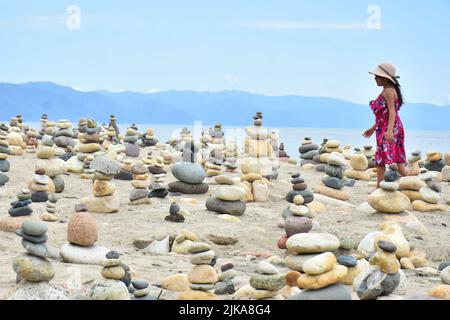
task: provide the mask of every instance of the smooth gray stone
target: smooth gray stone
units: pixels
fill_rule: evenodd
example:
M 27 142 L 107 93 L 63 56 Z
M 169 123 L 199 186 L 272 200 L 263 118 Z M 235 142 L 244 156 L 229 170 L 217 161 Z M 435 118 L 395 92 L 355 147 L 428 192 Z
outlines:
M 183 194 L 203 194 L 207 192 L 208 192 L 209 187 L 208 185 L 204 183 L 196 184 L 190 184 L 179 181 L 176 181 L 169 184 L 169 191 L 175 193 L 179 192 Z
M 238 215 L 238 216 L 243 215 L 246 209 L 246 204 L 241 201 L 224 201 L 217 198 L 216 198 L 211 197 L 207 199 L 205 203 L 207 210 L 223 214 Z
M 285 200 L 291 203 L 294 203 L 293 200 L 296 195 L 302 195 L 302 196 L 304 199 L 304 204 L 307 204 L 313 201 L 314 200 L 314 196 L 312 192 L 308 190 L 291 190 L 287 195 Z

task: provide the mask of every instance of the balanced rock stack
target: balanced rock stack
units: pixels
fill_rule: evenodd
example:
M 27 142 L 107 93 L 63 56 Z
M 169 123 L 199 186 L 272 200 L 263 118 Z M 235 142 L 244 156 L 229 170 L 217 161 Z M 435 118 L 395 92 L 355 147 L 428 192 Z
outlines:
M 396 256 L 397 247 L 391 241 L 379 239 L 375 241 L 375 246 L 376 252 L 372 256 L 369 261 L 372 267 L 362 271 L 355 280 L 353 284 L 358 297 L 362 300 L 373 300 L 380 296 L 391 295 L 398 286 L 400 282 L 400 264 Z
M 47 202 L 46 203 L 46 212 L 40 215 L 39 218 L 47 222 L 54 222 L 59 220 L 59 217 L 56 212 L 56 207 L 57 199 L 54 195 L 50 195 Z
M 87 207 L 84 205 L 75 205 L 75 213 L 70 217 L 67 230 L 67 239 L 69 243 L 63 244 L 60 249 L 61 256 L 64 262 L 80 264 L 94 264 L 98 265 L 105 255 L 110 250 L 95 244 L 98 239 L 97 223 L 93 216 L 87 212 Z
M 302 266 L 303 273 L 297 278 L 297 284 L 303 291 L 289 298 L 291 300 L 306 300 L 307 297 L 318 297 L 322 296 L 324 300 L 332 292 L 334 292 L 335 296 L 334 298 L 328 297 L 329 299 L 338 300 L 351 300 L 351 292 L 342 283 L 348 273 L 348 268 L 342 264 L 338 264 L 336 257 L 332 252 L 324 252 L 310 258 L 303 263 Z
M 401 177 L 399 181 L 399 188 L 400 192 L 407 196 L 409 198 L 410 202 L 414 202 L 416 200 L 423 200 L 422 197 L 421 193 L 419 191 L 422 187 L 426 187 L 426 183 L 418 177 L 416 176 L 409 176 L 407 177 Z
M 196 162 L 196 156 L 193 142 L 187 145 L 191 148 L 183 150 L 183 161 L 175 163 L 172 167 L 171 171 L 173 175 L 178 181 L 173 182 L 169 183 L 169 191 L 174 193 L 179 192 L 185 194 L 203 194 L 207 192 L 209 188 L 208 184 L 204 183 L 203 182 L 206 176 L 205 172 L 200 164 Z
M 109 122 L 108 128 L 109 127 L 113 127 L 116 134 L 115 135 L 116 140 L 119 137 L 120 133 L 119 126 L 118 128 L 117 121 L 117 117 L 116 119 L 115 115 L 110 115 Z
M 116 139 L 116 132 L 112 126 L 109 126 L 105 132 L 104 131 L 104 135 L 102 145 L 105 150 L 108 150 L 111 144 L 113 144 L 115 139 Z
M 369 165 L 368 162 L 367 157 L 362 154 L 356 154 L 350 157 L 350 165 L 351 169 L 349 169 L 345 170 L 344 175 L 348 178 L 357 180 L 370 181 L 371 176 L 370 175 L 366 170 L 367 170 Z
M 139 157 L 140 151 L 140 147 L 138 143 L 139 137 L 138 131 L 131 127 L 129 128 L 128 128 L 125 134 L 124 140 L 125 146 L 125 152 L 126 156 L 135 158 Z
M 259 111 L 253 118 L 254 119 L 253 126 L 245 128 L 247 136 L 244 141 L 244 148 L 245 154 L 241 162 L 241 169 L 243 174 L 256 173 L 268 178 L 272 178 L 274 174 L 270 157 L 272 156 L 272 145 L 268 142 L 269 134 L 268 130 L 262 127 L 262 115 Z
M 221 165 L 223 164 L 225 144 L 224 133 L 222 130 L 222 125 L 219 123 L 214 126 L 214 128 L 210 128 L 209 133 L 209 137 L 208 148 L 210 153 L 208 161 L 216 165 Z
M 314 200 L 314 196 L 312 192 L 308 190 L 308 185 L 306 184 L 304 179 L 300 177 L 300 173 L 296 173 L 291 176 L 292 180 L 291 181 L 292 186 L 292 190 L 288 193 L 285 200 L 292 204 L 295 204 L 294 199 L 297 195 L 300 195 L 303 199 L 303 203 L 301 204 L 296 204 L 299 205 L 306 205 L 310 203 Z M 301 199 L 299 196 L 297 199 L 297 203 L 301 203 Z M 298 210 L 305 210 L 303 207 Z
M 38 139 L 42 140 L 42 139 L 45 134 L 45 133 L 47 126 L 48 120 L 49 122 L 48 115 L 46 114 L 42 114 L 40 120 L 40 125 L 41 125 L 38 137 Z
M 55 129 L 56 124 L 57 123 L 48 121 L 45 126 L 45 131 L 42 137 L 41 141 L 42 145 L 50 147 L 53 147 L 54 143 L 54 138 L 56 131 L 56 127 Z
M 104 257 L 99 264 L 103 266 L 101 273 L 103 279 L 94 281 L 89 291 L 89 297 L 93 300 L 130 300 L 129 291 L 125 282 L 124 279 L 127 275 L 127 271 L 128 267 L 124 268 L 120 259 L 120 255 L 115 251 L 109 251 Z M 129 279 L 125 279 L 129 286 L 131 282 L 131 277 L 128 272 Z
M 421 151 L 417 150 L 417 151 L 412 152 L 410 157 L 408 159 L 408 175 L 411 176 L 415 176 L 420 174 L 420 163 L 422 158 Z
M 10 168 L 10 164 L 8 160 L 8 155 L 12 153 L 9 147 L 9 143 L 7 139 L 7 135 L 6 131 L 2 130 L 0 130 L 0 172 L 8 172 Z
M 399 177 L 398 171 L 390 170 L 384 174 L 384 180 L 380 184 L 381 189 L 378 189 L 368 196 L 368 201 L 369 205 L 379 212 L 386 213 L 399 213 L 403 212 L 411 207 L 410 199 L 403 193 L 398 191 L 400 187 L 400 183 L 397 181 Z
M 119 211 L 120 207 L 120 203 L 119 198 L 116 194 L 116 186 L 113 181 L 114 177 L 120 170 L 120 163 L 105 156 L 99 156 L 92 162 L 90 166 L 93 171 L 95 169 L 93 189 L 93 196 L 89 196 L 82 199 L 80 203 L 87 205 L 89 212 L 102 213 L 113 213 Z
M 78 150 L 82 153 L 88 154 L 92 154 L 101 150 L 101 145 L 99 144 L 100 140 L 100 129 L 97 125 L 96 121 L 92 119 L 88 119 L 86 122 L 86 126 L 81 126 L 82 130 L 83 131 L 79 131 L 78 138 L 80 142 L 78 146 Z
M 35 131 L 31 130 L 28 130 L 26 133 L 25 141 L 27 145 L 26 150 L 27 153 L 36 153 L 36 150 L 38 146 L 38 138 L 37 140 L 38 135 Z
M 175 222 L 179 223 L 184 222 L 185 218 L 184 217 L 180 212 L 181 210 L 180 206 L 175 202 L 177 201 L 172 201 L 172 202 L 169 209 L 169 215 L 165 217 L 165 221 Z
M 147 189 L 150 185 L 149 173 L 147 168 L 139 163 L 132 166 L 131 169 L 133 176 L 132 184 L 134 188 L 131 193 L 129 197 L 130 201 L 130 204 L 134 205 L 145 204 L 149 204 L 150 200 L 148 196 L 148 189 Z
M 299 151 L 301 160 L 300 164 L 303 168 L 303 166 L 308 164 L 317 165 L 318 163 L 314 159 L 318 160 L 317 159 L 317 155 L 319 155 L 319 146 L 313 143 L 312 139 L 309 137 L 305 137 L 300 147 L 299 146 Z
M 35 174 L 28 186 L 28 189 L 32 191 L 31 198 L 32 202 L 44 202 L 48 201 L 49 194 L 53 194 L 55 191 L 55 187 L 52 181 L 46 174 L 45 169 L 39 169 L 35 171 Z
M 154 132 L 152 128 L 148 128 L 145 134 L 144 134 L 141 139 L 143 148 L 144 147 L 150 147 L 155 146 L 158 142 L 158 141 L 155 137 Z
M 217 176 L 221 174 L 222 166 L 215 163 L 220 163 L 223 161 L 221 160 L 217 161 L 217 160 L 214 155 L 214 152 L 216 151 L 212 151 L 212 155 L 204 165 L 205 170 L 206 168 L 206 173 L 207 177 L 212 177 Z
M 427 160 L 425 163 L 425 168 L 429 170 L 430 171 L 434 171 L 441 172 L 444 167 L 445 167 L 446 163 L 444 159 L 443 158 L 443 154 L 439 152 L 435 151 L 429 151 L 431 152 L 427 152 Z
M 215 177 L 215 180 L 219 185 L 215 192 L 215 196 L 207 199 L 205 203 L 207 210 L 215 212 L 222 214 L 237 215 L 243 215 L 246 209 L 246 205 L 243 201 L 245 198 L 247 192 L 247 188 L 241 183 L 237 184 L 233 178 L 227 176 L 222 175 Z
M 447 206 L 439 203 L 441 199 L 441 188 L 439 183 L 435 180 L 431 174 L 425 174 L 423 177 L 423 181 L 425 182 L 425 186 L 422 186 L 419 191 L 421 198 L 413 201 L 412 206 L 414 210 L 423 212 L 442 211 L 444 212 L 448 210 Z
M 129 181 L 133 180 L 133 175 L 131 171 L 131 169 L 133 165 L 133 161 L 130 159 L 124 159 L 121 165 L 120 170 L 118 174 L 116 174 L 114 178 L 118 180 L 124 180 Z
M 350 200 L 350 194 L 344 188 L 344 184 L 342 180 L 343 179 L 344 169 L 347 165 L 347 162 L 345 158 L 341 153 L 337 152 L 333 152 L 327 156 L 327 165 L 325 168 L 325 173 L 329 176 L 322 178 L 322 184 L 313 189 L 315 193 L 319 194 L 340 200 L 345 201 Z M 326 143 L 333 142 L 334 141 L 329 141 Z
M 237 163 L 237 159 L 239 156 L 239 154 L 237 145 L 234 141 L 230 141 L 226 143 L 225 148 L 225 161 L 223 165 L 226 169 L 227 172 L 236 172 L 237 168 L 238 168 Z
M 17 119 L 13 118 L 11 121 L 9 129 L 8 127 L 2 129 L 3 130 L 7 133 L 7 140 L 9 144 L 10 154 L 13 155 L 21 155 L 23 154 L 23 150 L 26 146 L 26 144 L 23 140 L 23 137 L 21 133 L 21 129 L 17 126 Z
M 168 194 L 168 187 L 165 181 L 167 174 L 164 168 L 164 159 L 161 157 L 157 157 L 156 162 L 152 165 L 147 168 L 152 174 L 152 180 L 150 186 L 150 192 L 148 196 L 150 198 L 165 198 Z
M 286 162 L 288 161 L 290 157 L 285 150 L 285 148 L 284 143 L 281 143 L 278 148 L 278 156 L 280 160 L 281 161 Z
M 31 191 L 27 189 L 22 189 L 20 193 L 17 196 L 17 200 L 11 203 L 11 207 L 8 212 L 9 216 L 5 217 L 0 220 L 0 230 L 9 232 L 13 232 L 20 228 L 23 222 L 27 220 L 34 219 L 31 215 L 33 211 L 29 206 L 32 203 L 31 198 Z
M 13 262 L 13 268 L 17 275 L 17 280 L 21 281 L 16 290 L 9 299 L 14 300 L 66 300 L 67 298 L 63 292 L 51 286 L 48 282 L 56 275 L 52 263 L 46 257 L 54 257 L 54 253 L 49 253 L 49 249 L 46 245 L 47 238 L 47 225 L 45 222 L 33 221 L 25 221 L 16 234 L 23 238 L 21 243 L 28 252 L 18 255 Z
M 67 173 L 68 169 L 67 163 L 63 160 L 59 158 L 55 158 L 55 149 L 51 147 L 45 146 L 39 150 L 37 154 L 38 160 L 35 167 L 36 170 L 44 170 L 46 175 L 51 178 L 52 182 L 54 186 L 54 192 L 59 193 L 63 192 L 65 185 L 63 175 Z
M 191 255 L 189 260 L 194 266 L 190 271 L 188 275 L 188 280 L 190 283 L 190 287 L 191 291 L 186 291 L 179 294 L 178 300 L 216 300 L 217 298 L 215 294 L 211 292 L 218 281 L 218 277 L 216 269 L 214 267 L 217 257 L 209 244 L 200 242 L 193 242 L 188 250 Z
M 276 267 L 266 261 L 260 261 L 256 267 L 256 272 L 252 274 L 250 278 L 249 285 L 254 289 L 252 292 L 251 298 L 258 300 L 273 298 L 279 295 L 280 291 L 285 285 L 285 274 L 280 274 Z
M 137 280 L 133 280 L 132 283 L 132 287 L 131 285 L 132 291 L 128 290 L 133 293 L 134 297 L 133 300 L 156 300 L 158 299 L 154 297 L 149 295 L 149 283 L 144 280 L 141 279 Z
M 68 146 L 74 147 L 75 145 L 74 137 L 74 133 L 72 129 L 72 125 L 70 121 L 66 120 L 59 120 L 58 125 L 57 124 L 58 129 L 55 133 L 54 143 L 59 147 L 64 148 Z
M 95 158 L 93 155 L 79 154 L 78 157 L 79 160 L 83 162 L 83 170 L 81 175 L 80 176 L 81 179 L 91 180 L 95 178 L 94 177 L 95 169 L 94 171 L 91 167 L 92 160 L 93 162 Z
M 361 152 L 368 160 L 368 166 L 369 168 L 373 168 L 376 166 L 375 161 L 375 150 L 373 150 L 373 147 L 369 145 L 365 146 Z

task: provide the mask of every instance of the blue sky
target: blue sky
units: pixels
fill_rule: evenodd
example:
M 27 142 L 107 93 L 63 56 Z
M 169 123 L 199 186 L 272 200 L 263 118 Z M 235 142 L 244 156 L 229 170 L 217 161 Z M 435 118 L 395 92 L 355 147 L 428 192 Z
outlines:
M 28 1 L 0 1 L 0 82 L 21 83 L 31 81 L 50 81 L 84 90 L 106 89 L 112 91 L 128 90 L 146 92 L 175 89 L 205 91 L 238 90 L 274 95 L 301 95 L 334 97 L 365 104 L 380 91 L 367 71 L 383 61 L 393 62 L 397 66 L 408 102 L 426 102 L 450 106 L 450 0 L 409 1 L 405 0 L 310 0 L 306 1 L 264 0 L 145 0 L 116 1 L 96 0 L 56 1 L 52 0 Z M 67 10 L 68 5 L 77 5 L 81 10 L 80 29 L 70 30 L 66 24 L 69 17 Z M 371 14 L 366 11 L 370 5 L 376 5 L 380 10 L 381 29 L 367 29 L 367 22 Z

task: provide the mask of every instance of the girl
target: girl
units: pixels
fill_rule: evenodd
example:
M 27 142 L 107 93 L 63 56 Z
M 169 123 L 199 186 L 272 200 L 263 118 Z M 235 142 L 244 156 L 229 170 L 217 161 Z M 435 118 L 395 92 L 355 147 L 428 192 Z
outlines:
M 398 80 L 399 76 L 396 76 L 396 69 L 392 64 L 386 63 L 382 63 L 369 74 L 375 75 L 375 80 L 378 86 L 383 87 L 383 90 L 376 100 L 370 102 L 371 108 L 376 118 L 375 124 L 364 132 L 362 136 L 369 138 L 376 132 L 377 149 L 375 155 L 375 161 L 377 168 L 377 188 L 381 187 L 379 182 L 383 181 L 386 169 L 385 165 L 397 164 L 398 171 L 403 176 L 407 175 L 408 171 L 405 167 L 406 159 L 404 141 L 404 131 L 402 123 L 398 113 L 403 103 L 403 98 Z

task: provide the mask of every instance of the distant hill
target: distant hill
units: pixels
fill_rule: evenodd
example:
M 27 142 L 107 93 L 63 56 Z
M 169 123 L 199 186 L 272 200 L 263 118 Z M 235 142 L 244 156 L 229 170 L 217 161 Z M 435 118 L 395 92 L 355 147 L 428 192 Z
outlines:
M 182 91 L 168 91 L 148 94 L 132 92 L 115 93 L 103 91 L 83 92 L 48 82 L 34 82 L 22 84 L 0 83 L 0 119 L 6 121 L 18 114 L 22 114 L 26 121 L 38 121 L 42 113 L 47 113 L 51 119 L 56 120 L 64 118 L 75 122 L 82 117 L 91 117 L 100 122 L 107 122 L 110 114 L 115 114 L 120 123 L 179 124 L 191 124 L 195 121 L 201 121 L 208 125 L 220 122 L 225 125 L 245 126 L 250 124 L 252 115 L 259 110 L 264 114 L 264 125 L 275 127 L 355 128 L 366 128 L 374 123 L 374 117 L 368 105 L 362 105 L 331 98 L 296 96 L 268 96 L 236 91 L 206 92 Z M 450 106 L 442 107 L 430 104 L 413 103 L 404 105 L 401 111 L 402 120 L 408 129 L 425 130 L 449 130 Z

